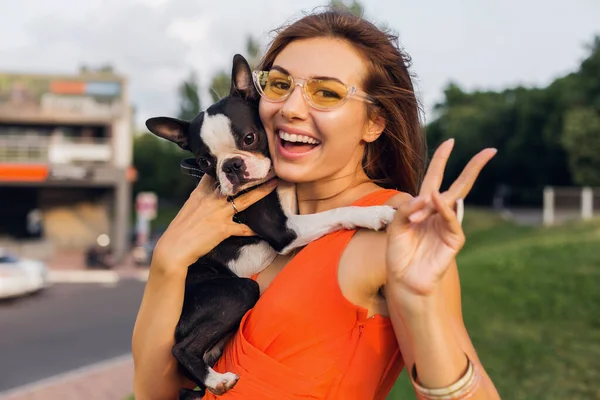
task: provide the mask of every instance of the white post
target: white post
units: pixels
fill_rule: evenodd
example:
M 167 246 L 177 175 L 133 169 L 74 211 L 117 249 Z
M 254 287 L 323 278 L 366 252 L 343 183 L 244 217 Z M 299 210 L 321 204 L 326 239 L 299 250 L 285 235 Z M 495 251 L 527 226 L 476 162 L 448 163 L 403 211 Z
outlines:
M 543 223 L 546 227 L 554 224 L 555 211 L 554 208 L 554 189 L 551 187 L 545 187 L 543 197 Z
M 590 220 L 593 216 L 593 190 L 589 187 L 583 187 L 581 195 L 581 216 L 583 220 Z

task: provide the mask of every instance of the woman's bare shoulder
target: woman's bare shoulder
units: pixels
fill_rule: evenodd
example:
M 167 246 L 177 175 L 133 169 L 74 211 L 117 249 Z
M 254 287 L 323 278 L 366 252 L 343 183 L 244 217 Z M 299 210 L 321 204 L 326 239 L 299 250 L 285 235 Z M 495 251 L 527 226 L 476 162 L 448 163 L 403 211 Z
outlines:
M 388 205 L 396 205 L 400 204 L 405 201 L 409 201 L 413 199 L 414 197 L 408 193 L 404 192 L 398 192 L 398 193 L 388 199 L 385 204 Z
M 350 274 L 353 278 L 347 280 L 353 282 L 352 286 L 359 285 L 358 291 L 364 293 L 370 294 L 377 293 L 381 287 L 385 286 L 386 278 L 386 268 L 385 259 L 387 239 L 385 230 L 376 231 L 364 229 L 360 229 L 355 235 L 344 252 L 341 262 L 341 275 Z M 409 201 L 413 198 L 409 193 L 400 192 L 392 197 L 384 204 L 388 205 L 397 206 L 403 202 Z

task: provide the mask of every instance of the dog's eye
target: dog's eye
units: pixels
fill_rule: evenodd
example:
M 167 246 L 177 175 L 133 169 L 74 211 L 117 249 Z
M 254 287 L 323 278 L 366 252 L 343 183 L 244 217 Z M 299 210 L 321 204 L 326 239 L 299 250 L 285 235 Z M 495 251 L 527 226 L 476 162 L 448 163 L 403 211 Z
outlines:
M 256 133 L 250 133 L 246 135 L 243 140 L 245 145 L 249 146 L 250 145 L 254 144 L 255 140 L 256 142 L 257 137 Z
M 200 157 L 198 160 L 198 162 L 199 166 L 203 169 L 209 168 L 211 165 L 211 161 L 204 157 Z

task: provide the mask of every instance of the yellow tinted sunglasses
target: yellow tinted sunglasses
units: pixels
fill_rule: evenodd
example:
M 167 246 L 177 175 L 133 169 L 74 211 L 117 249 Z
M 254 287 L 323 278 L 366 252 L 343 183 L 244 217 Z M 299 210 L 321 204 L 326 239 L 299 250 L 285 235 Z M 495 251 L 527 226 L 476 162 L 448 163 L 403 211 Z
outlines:
M 304 97 L 308 104 L 314 108 L 320 110 L 330 110 L 338 107 L 345 103 L 349 97 L 354 97 L 370 103 L 375 103 L 375 99 L 367 94 L 357 89 L 353 86 L 349 86 L 334 78 L 295 78 L 288 73 L 277 69 L 273 69 L 269 71 L 253 71 L 253 78 L 254 83 L 261 96 L 266 100 L 272 102 L 282 102 L 290 96 L 296 86 L 300 86 Z

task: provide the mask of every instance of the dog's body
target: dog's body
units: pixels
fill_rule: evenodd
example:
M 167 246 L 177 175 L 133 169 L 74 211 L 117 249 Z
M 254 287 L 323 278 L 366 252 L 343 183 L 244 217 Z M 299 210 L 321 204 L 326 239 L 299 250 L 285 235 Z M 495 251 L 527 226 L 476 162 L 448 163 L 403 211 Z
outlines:
M 231 237 L 225 240 L 212 251 L 190 266 L 187 274 L 183 309 L 176 329 L 173 353 L 186 375 L 200 387 L 200 392 L 182 389 L 180 399 L 202 398 L 205 388 L 218 395 L 234 386 L 238 377 L 231 373 L 219 374 L 211 368 L 221 355 L 223 345 L 227 338 L 238 329 L 240 320 L 259 298 L 259 285 L 249 278 L 269 265 L 278 254 L 285 254 L 331 232 L 360 227 L 379 230 L 393 220 L 394 209 L 388 206 L 366 207 L 346 207 L 310 215 L 297 215 L 295 185 L 281 182 L 277 189 L 245 210 L 236 214 L 236 220 L 249 226 L 259 236 L 249 237 Z M 264 183 L 274 177 L 268 151 L 267 138 L 258 115 L 258 101 L 253 90 L 250 67 L 242 56 L 235 55 L 230 95 L 214 104 L 190 122 L 164 117 L 150 118 L 146 124 L 151 132 L 176 143 L 184 149 L 192 152 L 199 167 L 187 167 L 191 174 L 200 177 L 204 172 L 216 179 L 224 195 L 234 197 L 243 191 Z

